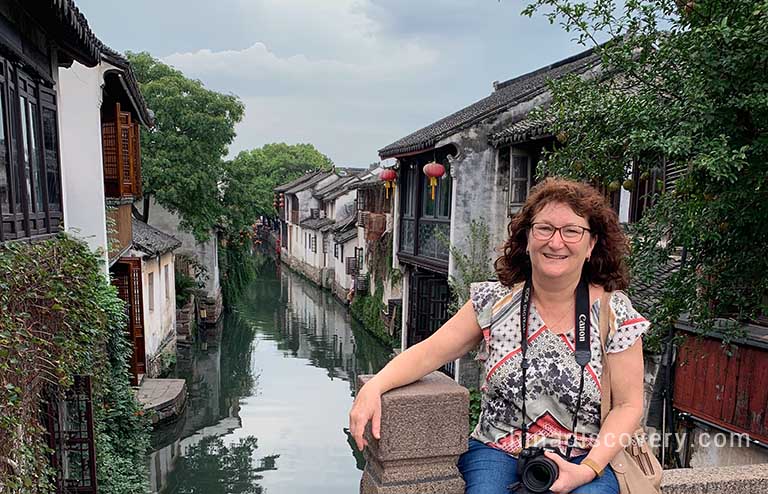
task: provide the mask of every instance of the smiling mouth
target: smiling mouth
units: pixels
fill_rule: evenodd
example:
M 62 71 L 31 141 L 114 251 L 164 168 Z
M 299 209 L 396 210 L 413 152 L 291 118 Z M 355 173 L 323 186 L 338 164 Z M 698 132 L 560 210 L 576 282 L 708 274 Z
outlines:
M 549 259 L 558 260 L 563 260 L 567 259 L 568 256 L 566 255 L 558 255 L 543 253 L 543 256 Z

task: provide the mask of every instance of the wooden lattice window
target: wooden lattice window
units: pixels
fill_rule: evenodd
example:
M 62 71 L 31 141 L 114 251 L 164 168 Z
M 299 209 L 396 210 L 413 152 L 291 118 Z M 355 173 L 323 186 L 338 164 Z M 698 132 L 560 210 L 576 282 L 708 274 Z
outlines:
M 57 494 L 79 493 L 84 494 L 94 494 L 98 492 L 93 420 L 92 387 L 90 376 L 75 376 L 73 386 L 62 395 L 56 387 L 50 388 L 44 395 L 42 420 L 46 429 L 52 469 L 55 474 L 54 481 Z
M 58 143 L 57 98 L 55 89 L 27 73 L 13 60 L 0 57 L 0 242 L 47 235 L 59 232 L 62 228 L 61 184 Z
M 132 121 L 130 112 L 121 111 L 120 104 L 116 102 L 114 121 L 102 123 L 103 152 L 105 192 L 108 197 L 137 197 L 141 195 L 140 131 L 139 123 Z

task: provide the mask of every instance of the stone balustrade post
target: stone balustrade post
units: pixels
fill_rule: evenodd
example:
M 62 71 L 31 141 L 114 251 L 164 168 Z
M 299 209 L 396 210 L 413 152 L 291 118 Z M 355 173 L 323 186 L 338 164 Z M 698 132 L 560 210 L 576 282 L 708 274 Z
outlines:
M 370 423 L 364 434 L 369 445 L 364 452 L 366 465 L 361 481 L 360 494 L 464 494 L 465 484 L 456 466 L 457 459 L 467 448 L 469 394 L 467 390 L 442 373 L 434 372 L 415 383 L 385 393 L 382 398 L 381 439 L 377 441 L 372 437 Z M 358 389 L 374 376 L 365 375 L 358 378 Z

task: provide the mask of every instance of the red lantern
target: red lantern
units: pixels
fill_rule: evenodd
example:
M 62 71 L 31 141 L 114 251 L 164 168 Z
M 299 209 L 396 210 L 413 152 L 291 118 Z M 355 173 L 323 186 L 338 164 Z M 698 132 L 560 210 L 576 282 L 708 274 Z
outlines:
M 429 179 L 429 185 L 431 188 L 431 197 L 434 202 L 435 196 L 435 188 L 437 185 L 437 179 L 445 175 L 445 167 L 441 164 L 436 162 L 432 162 L 427 164 L 423 168 L 423 172 Z
M 385 169 L 380 173 L 379 178 L 385 182 L 384 184 L 386 193 L 386 198 L 389 199 L 389 189 L 392 188 L 394 192 L 394 189 L 396 186 L 397 173 L 392 169 Z

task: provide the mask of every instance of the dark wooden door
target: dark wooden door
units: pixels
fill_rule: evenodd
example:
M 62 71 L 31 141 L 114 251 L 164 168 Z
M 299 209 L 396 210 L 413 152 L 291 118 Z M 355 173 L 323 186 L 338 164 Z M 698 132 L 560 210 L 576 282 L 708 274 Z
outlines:
M 427 338 L 435 332 L 448 318 L 449 290 L 447 279 L 444 275 L 430 272 L 417 272 L 410 274 L 408 329 L 408 346 L 411 346 Z
M 129 338 L 132 344 L 133 351 L 131 361 L 131 369 L 133 384 L 138 385 L 138 375 L 146 373 L 145 343 L 143 317 L 143 295 L 141 261 L 137 259 L 131 259 L 121 258 L 120 262 L 116 263 L 112 271 L 112 282 L 117 287 L 119 296 L 126 304 L 129 317 L 128 330 Z

